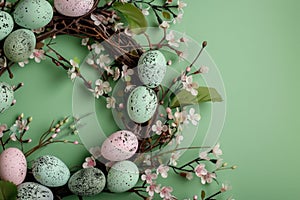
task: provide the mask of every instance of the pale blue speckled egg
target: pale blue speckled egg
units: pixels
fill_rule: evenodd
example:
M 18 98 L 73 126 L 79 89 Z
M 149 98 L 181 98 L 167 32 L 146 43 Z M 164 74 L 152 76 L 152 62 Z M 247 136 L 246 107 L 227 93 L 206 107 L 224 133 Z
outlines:
M 13 19 L 9 13 L 2 11 L 0 11 L 0 41 L 10 34 L 12 32 L 14 25 L 14 23 Z
M 104 174 L 100 169 L 94 168 L 85 168 L 87 169 L 82 169 L 78 171 L 74 174 L 71 177 L 68 183 L 68 186 L 71 192 L 77 195 L 82 196 L 91 196 L 101 193 L 104 188 L 106 183 L 106 179 Z
M 110 191 L 115 193 L 119 193 L 124 192 L 129 190 L 135 186 L 139 178 L 139 172 L 138 168 L 135 163 L 134 163 L 130 161 L 126 160 L 125 161 L 121 161 L 114 164 L 110 170 L 109 170 L 107 178 L 107 186 Z
M 14 99 L 14 93 L 13 89 L 9 84 L 2 82 L 0 82 L 0 113 L 4 112 L 4 111 L 10 107 Z
M 18 3 L 14 12 L 13 15 L 16 23 L 22 27 L 30 29 L 37 29 L 46 26 L 51 20 L 53 16 L 53 9 L 51 5 L 48 1 L 44 0 L 23 0 Z
M 20 184 L 18 187 L 18 191 L 17 200 L 53 200 L 53 195 L 52 191 L 48 188 L 42 185 L 32 182 L 27 182 Z
M 152 50 L 145 52 L 140 58 L 138 64 L 138 72 L 139 78 L 143 84 L 145 84 L 147 87 L 154 88 L 160 85 L 165 76 L 166 70 L 166 60 L 164 56 L 160 51 L 156 50 Z
M 137 123 L 143 123 L 149 120 L 154 114 L 156 110 L 158 103 L 157 97 L 154 91 L 151 89 L 144 86 L 140 86 L 136 88 L 130 93 L 130 94 L 128 98 L 127 105 L 127 111 L 130 118 L 132 120 Z
M 70 172 L 67 166 L 58 158 L 54 156 L 49 155 L 45 155 L 35 160 L 32 166 L 32 170 L 34 178 L 40 183 L 46 186 L 51 187 L 58 187 L 66 184 L 67 183 L 70 176 Z
M 10 60 L 14 62 L 19 62 L 24 61 L 29 58 L 29 57 L 33 52 L 35 48 L 36 43 L 36 39 L 34 34 L 32 31 L 25 29 L 18 29 L 10 34 L 5 40 L 4 45 L 4 53 L 6 57 Z

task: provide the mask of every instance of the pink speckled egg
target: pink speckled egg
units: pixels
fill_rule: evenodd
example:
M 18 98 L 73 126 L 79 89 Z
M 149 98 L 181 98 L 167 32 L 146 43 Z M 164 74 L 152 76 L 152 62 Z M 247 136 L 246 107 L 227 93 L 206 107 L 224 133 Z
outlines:
M 54 6 L 58 12 L 65 16 L 76 17 L 82 16 L 88 13 L 92 8 L 94 4 L 94 0 L 54 0 Z
M 133 156 L 137 150 L 138 148 L 138 140 L 136 136 L 131 132 L 126 130 L 122 130 L 114 133 L 107 138 L 103 143 L 101 149 L 102 156 L 108 160 L 113 161 L 120 161 L 125 160 Z
M 24 180 L 26 176 L 27 168 L 27 164 L 26 159 L 23 153 L 23 152 L 16 148 L 9 148 L 2 152 L 0 156 L 0 179 L 7 181 L 9 181 L 17 185 L 21 184 Z

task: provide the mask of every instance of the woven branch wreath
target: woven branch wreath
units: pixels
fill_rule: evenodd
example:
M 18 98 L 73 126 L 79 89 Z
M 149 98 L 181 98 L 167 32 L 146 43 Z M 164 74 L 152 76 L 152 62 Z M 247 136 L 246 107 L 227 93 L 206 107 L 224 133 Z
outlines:
M 26 158 L 42 148 L 54 143 L 67 143 L 81 145 L 80 141 L 63 140 L 64 134 L 77 134 L 80 122 L 85 116 L 64 118 L 58 121 L 53 121 L 48 129 L 40 135 L 40 141 L 31 141 L 29 128 L 32 118 L 19 115 L 13 125 L 9 126 L 5 124 L 0 125 L 0 142 L 2 149 L 0 156 L 0 199 L 41 200 L 61 199 L 70 195 L 77 195 L 80 200 L 87 196 L 100 195 L 105 192 L 115 193 L 132 192 L 144 199 L 178 199 L 183 197 L 176 197 L 172 187 L 160 183 L 161 179 L 177 174 L 183 177 L 183 181 L 199 178 L 199 190 L 185 198 L 211 200 L 229 189 L 228 185 L 219 183 L 216 172 L 228 169 L 236 169 L 235 165 L 229 167 L 221 159 L 222 152 L 219 144 L 209 147 L 180 147 L 185 137 L 185 126 L 198 126 L 200 118 L 198 110 L 191 106 L 206 102 L 221 102 L 222 98 L 216 89 L 199 85 L 193 77 L 208 73 L 209 68 L 205 66 L 198 67 L 194 64 L 201 56 L 208 42 L 203 42 L 194 60 L 188 64 L 182 62 L 183 70 L 173 77 L 169 85 L 162 84 L 168 70 L 175 62 L 167 56 L 171 52 L 176 61 L 185 58 L 185 52 L 180 49 L 180 45 L 185 45 L 189 38 L 177 34 L 169 30 L 170 25 L 179 22 L 183 16 L 183 8 L 187 5 L 182 0 L 115 0 L 111 1 L 97 0 L 55 0 L 51 2 L 44 0 L 19 0 L 13 3 L 2 0 L 0 4 L 0 77 L 8 74 L 11 79 L 18 79 L 13 74 L 14 68 L 18 66 L 24 67 L 31 59 L 38 63 L 49 58 L 55 65 L 63 68 L 68 74 L 71 80 L 80 79 L 87 90 L 97 98 L 105 101 L 107 109 L 113 109 L 122 126 L 121 130 L 111 134 L 99 145 L 89 149 L 91 155 L 85 159 L 81 169 L 70 169 L 58 157 L 45 155 L 35 159 L 30 166 Z M 88 79 L 78 66 L 82 63 L 76 58 L 68 59 L 52 47 L 58 35 L 66 35 L 82 38 L 82 44 L 91 52 L 85 62 L 98 77 L 94 82 Z M 15 103 L 14 92 L 23 86 L 22 82 L 15 86 L 0 82 L 0 115 Z M 179 165 L 178 161 L 182 150 L 197 149 L 202 151 L 190 161 Z M 162 31 L 162 38 L 153 44 L 152 36 L 147 33 L 148 20 L 155 22 L 158 31 Z M 201 185 L 216 183 L 217 191 L 208 195 Z M 138 35 L 145 38 L 147 45 L 143 45 L 134 38 Z M 30 145 L 29 151 L 24 150 L 24 145 Z

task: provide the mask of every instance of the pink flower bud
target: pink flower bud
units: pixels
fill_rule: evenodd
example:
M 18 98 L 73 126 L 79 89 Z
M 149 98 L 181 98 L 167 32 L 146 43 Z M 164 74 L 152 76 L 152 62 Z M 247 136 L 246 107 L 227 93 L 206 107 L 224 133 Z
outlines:
M 198 198 L 198 196 L 196 195 L 194 195 L 193 200 L 197 200 Z
M 30 130 L 29 129 L 29 126 L 27 126 L 23 129 L 26 131 Z
M 32 139 L 28 139 L 28 143 L 31 143 L 32 141 Z
M 120 103 L 119 106 L 120 109 L 123 109 L 124 108 L 124 104 L 122 103 Z
M 167 65 L 170 65 L 168 66 L 172 65 L 172 61 L 170 60 L 168 60 L 167 63 Z
M 74 141 L 73 144 L 78 145 L 80 143 L 78 141 Z
M 57 133 L 58 133 L 62 130 L 59 128 L 58 128 L 54 131 Z
M 192 71 L 191 70 L 191 67 L 187 67 L 186 70 L 188 72 Z
M 52 139 L 53 137 L 53 139 L 57 137 L 57 134 L 53 134 L 51 137 Z
M 166 111 L 167 113 L 171 113 L 173 111 L 168 107 L 167 106 Z

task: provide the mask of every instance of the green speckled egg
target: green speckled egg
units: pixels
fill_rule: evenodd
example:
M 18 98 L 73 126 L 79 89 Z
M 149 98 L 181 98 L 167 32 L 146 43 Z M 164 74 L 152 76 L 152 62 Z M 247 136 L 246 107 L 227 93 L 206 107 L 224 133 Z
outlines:
M 13 19 L 9 13 L 2 11 L 0 11 L 0 42 L 3 39 L 12 32 L 14 25 L 14 23 Z
M 18 193 L 17 200 L 53 200 L 53 194 L 50 189 L 42 185 L 32 182 L 27 182 L 20 184 L 18 187 Z
M 4 111 L 10 107 L 14 99 L 14 93 L 13 89 L 9 84 L 2 82 L 0 82 L 0 113 L 4 112 Z
M 139 178 L 139 171 L 135 163 L 131 162 L 132 161 L 124 160 L 126 161 L 121 161 L 114 164 L 110 170 L 109 170 L 107 178 L 107 185 L 108 189 L 112 192 L 119 193 L 127 191 L 135 186 Z
M 18 29 L 10 34 L 5 40 L 4 45 L 4 53 L 8 59 L 14 62 L 20 62 L 25 60 L 29 58 L 30 54 L 31 55 L 35 48 L 36 43 L 36 39 L 34 34 L 32 31 L 25 29 Z
M 67 166 L 58 158 L 54 156 L 49 155 L 45 155 L 35 160 L 32 166 L 32 170 L 34 178 L 40 183 L 46 186 L 51 187 L 57 187 L 65 185 L 67 183 L 70 176 L 70 172 Z
M 166 70 L 166 60 L 164 56 L 160 51 L 156 50 L 152 50 L 145 52 L 140 58 L 138 64 L 138 74 L 140 79 L 142 83 L 144 83 L 147 87 L 154 88 L 160 85 L 162 81 L 165 76 Z
M 51 20 L 53 16 L 53 9 L 51 5 L 48 1 L 44 0 L 23 0 L 18 3 L 14 12 L 13 15 L 16 23 L 21 26 L 25 28 L 32 29 L 37 29 L 46 26 Z
M 104 188 L 106 183 L 106 179 L 105 176 L 101 170 L 96 168 L 85 168 L 87 169 L 82 169 L 78 171 L 74 174 L 71 177 L 68 183 L 68 186 L 71 192 L 77 195 L 82 196 L 92 196 L 100 193 Z
M 132 120 L 137 123 L 143 123 L 149 120 L 153 115 L 154 114 L 158 104 L 157 101 L 157 97 L 155 93 L 152 89 L 142 86 L 139 86 L 132 91 L 128 98 L 127 105 L 127 111 L 130 118 Z

